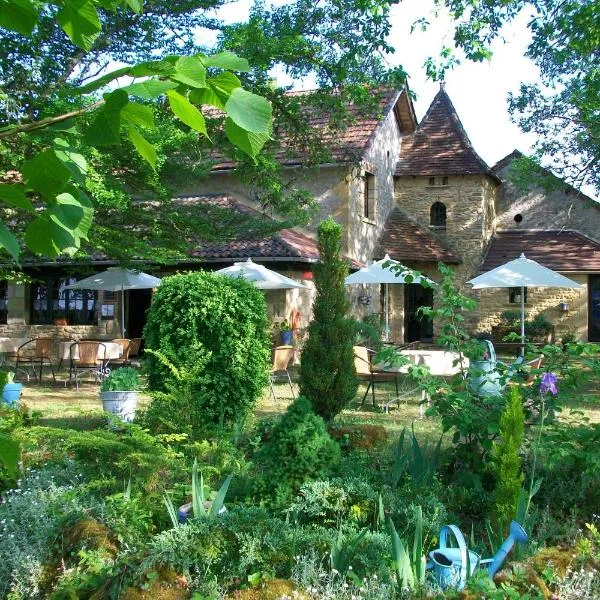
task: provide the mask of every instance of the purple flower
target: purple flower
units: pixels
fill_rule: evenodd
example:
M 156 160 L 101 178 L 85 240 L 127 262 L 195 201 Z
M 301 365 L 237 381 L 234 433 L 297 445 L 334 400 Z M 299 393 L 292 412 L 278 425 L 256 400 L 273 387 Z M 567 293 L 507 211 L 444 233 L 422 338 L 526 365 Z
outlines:
M 540 393 L 545 394 L 549 392 L 553 395 L 558 395 L 558 390 L 557 386 L 558 376 L 553 373 L 547 372 L 542 375 L 540 386 Z

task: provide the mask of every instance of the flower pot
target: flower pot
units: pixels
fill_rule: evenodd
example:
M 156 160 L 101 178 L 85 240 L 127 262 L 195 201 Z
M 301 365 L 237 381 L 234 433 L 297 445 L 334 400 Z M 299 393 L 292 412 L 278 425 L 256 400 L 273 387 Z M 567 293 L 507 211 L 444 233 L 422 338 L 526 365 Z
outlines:
M 282 330 L 280 333 L 281 344 L 284 345 L 292 345 L 293 337 L 293 331 L 291 330 Z
M 68 324 L 68 320 L 65 318 L 58 318 L 53 320 L 53 324 L 56 326 L 67 326 Z
M 135 414 L 139 392 L 137 391 L 105 391 L 100 393 L 100 398 L 102 402 L 104 411 L 115 415 L 127 422 L 133 421 Z
M 23 385 L 22 383 L 12 383 L 4 385 L 2 397 L 5 403 L 9 406 L 13 406 L 17 404 L 21 396 Z

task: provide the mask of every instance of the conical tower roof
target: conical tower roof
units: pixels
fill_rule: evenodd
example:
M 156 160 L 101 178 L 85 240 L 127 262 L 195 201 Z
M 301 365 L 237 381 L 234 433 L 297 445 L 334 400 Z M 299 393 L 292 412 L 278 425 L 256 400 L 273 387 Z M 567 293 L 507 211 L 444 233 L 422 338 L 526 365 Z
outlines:
M 496 178 L 486 163 L 475 151 L 465 131 L 454 107 L 442 84 L 438 92 L 414 134 L 402 140 L 400 156 L 395 172 L 396 176 L 486 174 Z

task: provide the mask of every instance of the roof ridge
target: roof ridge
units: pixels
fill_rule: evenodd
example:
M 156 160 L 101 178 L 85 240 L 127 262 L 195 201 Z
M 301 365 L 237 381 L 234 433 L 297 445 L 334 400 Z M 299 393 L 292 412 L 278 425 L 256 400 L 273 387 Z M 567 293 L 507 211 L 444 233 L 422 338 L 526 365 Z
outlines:
M 549 233 L 559 234 L 563 233 L 574 234 L 586 239 L 596 244 L 600 244 L 600 240 L 595 239 L 589 235 L 575 228 L 561 228 L 557 229 L 537 228 L 528 228 L 524 229 L 497 229 L 495 233 L 498 234 L 511 234 L 534 233 Z

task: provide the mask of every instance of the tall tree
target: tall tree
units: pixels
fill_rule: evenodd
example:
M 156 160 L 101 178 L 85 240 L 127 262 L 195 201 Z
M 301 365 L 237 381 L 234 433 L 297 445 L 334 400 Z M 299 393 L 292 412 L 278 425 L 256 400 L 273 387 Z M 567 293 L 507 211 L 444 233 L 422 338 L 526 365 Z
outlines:
M 300 393 L 311 401 L 314 411 L 327 421 L 332 419 L 355 397 L 358 387 L 358 379 L 355 372 L 353 347 L 355 330 L 353 321 L 346 316 L 349 308 L 344 280 L 348 273 L 347 266 L 340 256 L 343 228 L 332 219 L 328 219 L 320 224 L 318 230 L 318 242 L 320 261 L 314 268 L 314 279 L 316 295 L 313 305 L 313 319 L 308 328 L 308 339 L 303 350 L 299 381 Z
M 397 0 L 326 0 L 318 5 L 302 0 L 270 9 L 257 2 L 248 22 L 227 27 L 208 10 L 221 6 L 224 0 L 156 0 L 119 2 L 115 0 L 65 0 L 36 6 L 28 0 L 5 0 L 0 22 L 7 41 L 0 50 L 0 179 L 11 183 L 24 162 L 51 143 L 57 132 L 44 136 L 43 129 L 7 138 L 7 130 L 90 108 L 104 90 L 110 91 L 132 72 L 118 71 L 121 79 L 103 79 L 111 65 L 144 61 L 148 62 L 178 54 L 195 56 L 199 52 L 237 51 L 252 63 L 252 68 L 235 74 L 243 88 L 271 100 L 279 129 L 267 140 L 251 135 L 232 140 L 222 118 L 212 113 L 204 120 L 209 137 L 173 117 L 164 93 L 153 92 L 137 102 L 152 107 L 155 129 L 142 129 L 145 140 L 127 130 L 120 146 L 93 146 L 74 129 L 58 124 L 71 149 L 85 158 L 87 169 L 83 186 L 96 210 L 98 228 L 92 230 L 90 242 L 74 239 L 80 250 L 107 247 L 119 233 L 127 237 L 131 223 L 149 217 L 136 209 L 134 198 L 151 195 L 161 201 L 155 207 L 154 238 L 165 238 L 165 257 L 179 254 L 189 233 L 210 229 L 201 217 L 183 220 L 187 228 L 172 227 L 168 198 L 181 182 L 207 175 L 212 159 L 224 158 L 237 164 L 239 174 L 265 208 L 290 217 L 285 224 L 307 220 L 313 205 L 310 194 L 284 178 L 278 158 L 280 131 L 285 130 L 286 143 L 302 148 L 306 165 L 327 162 L 328 150 L 319 133 L 306 126 L 306 105 L 329 121 L 331 132 L 344 128 L 352 117 L 346 109 L 349 100 L 371 111 L 376 101 L 361 87 L 364 82 L 400 81 L 404 76 L 400 69 L 389 74 L 382 57 L 392 49 L 384 41 L 389 28 L 389 8 Z M 273 85 L 270 74 L 275 67 L 295 77 L 314 76 L 324 90 L 306 97 L 289 97 Z M 118 243 L 134 256 L 156 255 L 156 248 L 141 242 L 134 247 Z M 218 44 L 209 50 L 199 41 L 206 28 L 219 33 Z M 200 87 L 188 98 L 207 101 Z M 142 148 L 147 160 L 135 158 L 135 148 Z M 90 123 L 90 117 L 80 116 L 78 128 Z M 231 81 L 222 81 L 221 93 L 228 93 Z M 98 77 L 106 86 L 92 89 Z M 267 142 L 259 159 L 256 151 Z M 206 75 L 217 75 L 214 65 Z M 178 236 L 169 236 L 169 230 L 182 233 Z M 159 80 L 165 75 L 153 72 Z
M 437 4 L 446 4 L 457 22 L 455 42 L 473 60 L 484 60 L 490 56 L 490 44 L 499 34 L 503 24 L 513 19 L 522 11 L 531 11 L 532 15 L 528 24 L 532 37 L 526 54 L 540 68 L 541 84 L 522 84 L 519 93 L 509 96 L 509 106 L 513 117 L 523 130 L 537 135 L 533 160 L 547 164 L 560 177 L 575 186 L 589 185 L 600 191 L 600 0 L 436 0 Z

